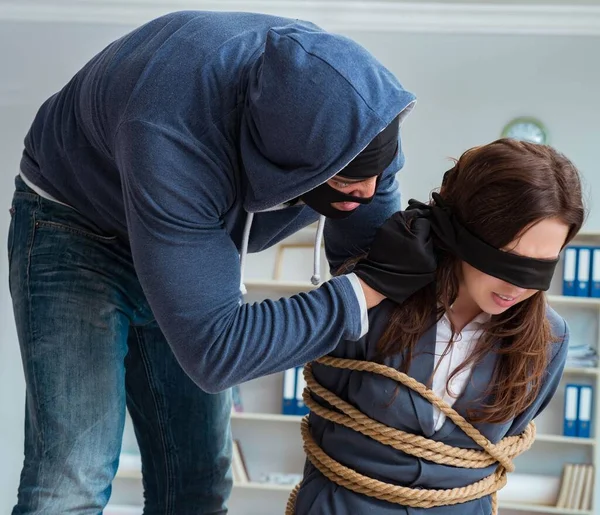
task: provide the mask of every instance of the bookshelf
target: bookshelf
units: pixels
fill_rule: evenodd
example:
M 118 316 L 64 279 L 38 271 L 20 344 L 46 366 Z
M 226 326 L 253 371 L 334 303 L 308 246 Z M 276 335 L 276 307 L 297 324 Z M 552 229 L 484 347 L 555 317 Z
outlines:
M 508 484 L 499 494 L 500 514 L 531 515 L 535 514 L 594 515 L 600 505 L 594 498 L 591 511 L 555 507 L 564 463 L 591 463 L 597 468 L 600 455 L 598 440 L 598 414 L 596 397 L 600 391 L 600 368 L 566 367 L 556 395 L 541 416 L 537 418 L 537 437 L 531 449 L 516 460 L 516 472 L 509 475 Z M 281 415 L 283 372 L 249 381 L 240 386 L 244 411 L 231 413 L 232 437 L 239 441 L 248 470 L 249 482 L 235 483 L 229 505 L 230 513 L 245 515 L 281 515 L 293 486 L 267 483 L 262 482 L 266 473 L 301 474 L 305 462 L 300 433 L 301 416 Z M 297 263 L 287 268 L 291 276 L 276 280 L 259 276 L 266 270 L 272 270 L 277 256 L 277 249 L 269 249 L 259 256 L 251 255 L 248 262 L 249 277 L 244 281 L 247 289 L 246 302 L 255 302 L 269 297 L 274 299 L 316 289 L 309 281 L 312 270 L 312 260 L 298 269 Z M 549 304 L 568 320 L 571 331 L 571 339 L 585 339 L 597 348 L 600 337 L 600 298 L 562 296 L 562 266 L 561 262 L 547 297 Z M 564 396 L 564 385 L 571 382 L 592 385 L 594 390 L 594 408 L 592 414 L 592 433 L 590 438 L 568 437 L 562 435 Z M 131 450 L 125 453 L 114 485 L 120 482 L 140 484 L 141 477 L 139 457 Z M 551 496 L 535 503 L 512 497 L 511 488 L 519 488 L 518 497 L 538 488 L 535 483 L 528 483 L 530 478 L 545 480 Z M 574 244 L 600 243 L 600 233 L 583 233 Z M 315 232 L 305 230 L 295 236 L 291 241 L 311 243 Z M 128 509 L 127 504 L 141 504 L 141 486 L 137 499 L 125 499 L 123 515 L 142 514 Z M 596 474 L 594 478 L 595 492 L 600 485 Z M 516 474 L 522 474 L 522 478 L 510 479 Z M 118 496 L 116 501 L 123 502 Z
M 565 367 L 562 383 L 556 395 L 546 410 L 537 420 L 537 438 L 529 452 L 517 459 L 517 472 L 522 471 L 529 475 L 536 475 L 551 478 L 557 495 L 559 490 L 563 464 L 571 462 L 578 463 L 590 463 L 597 467 L 599 453 L 596 432 L 598 417 L 597 409 L 593 410 L 592 436 L 588 438 L 562 436 L 564 385 L 570 381 L 594 386 L 594 405 L 596 392 L 600 392 L 600 367 L 587 368 Z M 261 378 L 241 386 L 245 412 L 232 414 L 232 430 L 243 438 L 246 428 L 240 427 L 241 419 L 247 424 L 253 424 L 256 430 L 265 431 L 263 422 L 268 421 L 269 430 L 275 430 L 276 425 L 289 427 L 291 434 L 285 434 L 291 448 L 301 446 L 299 431 L 300 417 L 279 414 L 281 399 L 282 378 L 279 373 L 276 378 Z M 568 320 L 571 330 L 571 338 L 585 338 L 597 348 L 600 337 L 600 298 L 562 296 L 562 262 L 556 272 L 555 280 L 547 296 L 548 303 Z M 302 281 L 295 276 L 288 279 L 276 281 L 266 278 L 252 278 L 245 282 L 248 292 L 249 301 L 270 297 L 276 298 L 310 290 L 316 288 L 306 280 Z M 536 504 L 504 498 L 500 491 L 500 513 L 522 515 L 538 513 L 591 515 L 597 511 L 598 502 L 595 498 L 591 510 L 579 510 L 556 507 L 552 501 Z M 264 489 L 265 496 L 270 494 L 273 507 L 268 513 L 282 513 L 287 497 L 281 493 L 290 491 L 292 487 L 264 485 L 259 484 L 255 486 Z M 600 233 L 585 232 L 579 235 L 574 244 L 600 244 Z M 245 498 L 248 485 L 234 487 L 233 498 Z M 263 392 L 267 382 L 276 388 L 276 399 L 269 399 Z M 262 407 L 251 400 L 248 407 L 245 402 L 248 397 L 252 399 L 262 398 Z M 264 510 L 267 505 L 264 496 L 260 501 Z M 300 462 L 297 471 L 303 470 Z M 599 482 L 595 479 L 596 489 Z

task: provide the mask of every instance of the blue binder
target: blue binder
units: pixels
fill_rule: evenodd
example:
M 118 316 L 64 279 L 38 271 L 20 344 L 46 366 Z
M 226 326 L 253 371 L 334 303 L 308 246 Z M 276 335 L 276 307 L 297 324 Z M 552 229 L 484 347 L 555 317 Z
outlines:
M 570 246 L 565 249 L 564 254 L 563 279 L 563 295 L 568 296 L 575 296 L 576 292 L 575 281 L 576 281 L 577 265 L 577 248 Z
M 282 413 L 285 415 L 295 415 L 295 401 L 296 379 L 296 370 L 293 368 L 284 371 L 282 399 Z
M 592 408 L 592 387 L 588 385 L 580 385 L 579 390 L 578 417 L 577 422 L 577 437 L 590 438 L 590 432 Z
M 303 366 L 296 367 L 296 415 L 300 415 L 302 416 L 308 414 L 310 410 L 305 406 L 303 399 L 303 393 L 306 383 L 303 373 Z
M 564 413 L 564 419 L 563 434 L 564 436 L 575 437 L 577 436 L 578 411 L 579 395 L 579 386 L 574 384 L 567 384 L 565 388 Z
M 578 247 L 577 271 L 576 292 L 576 296 L 583 297 L 588 297 L 590 294 L 590 285 L 591 259 L 592 248 L 587 247 Z
M 592 297 L 600 297 L 600 247 L 592 247 L 592 253 L 591 280 L 590 295 Z

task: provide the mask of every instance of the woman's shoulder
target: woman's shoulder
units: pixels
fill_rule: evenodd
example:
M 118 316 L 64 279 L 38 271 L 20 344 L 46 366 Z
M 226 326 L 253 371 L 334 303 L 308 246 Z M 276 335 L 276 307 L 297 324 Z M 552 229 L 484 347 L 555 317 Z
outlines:
M 562 340 L 568 332 L 568 326 L 566 320 L 553 308 L 549 305 L 547 305 L 546 310 L 546 316 L 549 322 L 554 338 L 558 339 L 559 338 Z
M 546 316 L 549 322 L 552 336 L 551 345 L 552 343 L 552 354 L 550 358 L 551 360 L 561 351 L 565 353 L 569 342 L 569 327 L 567 321 L 555 310 L 549 305 L 546 306 Z
M 329 354 L 330 356 L 361 360 L 372 360 L 378 342 L 388 325 L 391 316 L 397 304 L 392 301 L 385 299 L 378 305 L 368 310 L 368 332 L 357 341 L 351 342 L 344 340 Z

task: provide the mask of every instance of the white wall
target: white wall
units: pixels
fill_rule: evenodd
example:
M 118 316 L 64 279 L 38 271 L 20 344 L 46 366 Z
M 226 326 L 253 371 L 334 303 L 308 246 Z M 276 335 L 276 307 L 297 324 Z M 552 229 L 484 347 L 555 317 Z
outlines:
M 582 172 L 589 191 L 600 192 L 597 151 L 600 147 L 600 68 L 596 65 L 600 50 L 600 38 L 570 38 L 558 37 L 409 34 L 396 35 L 352 34 L 355 38 L 381 59 L 418 98 L 416 107 L 403 124 L 403 139 L 407 161 L 400 175 L 404 202 L 413 196 L 423 200 L 431 189 L 439 186 L 441 175 L 449 166 L 449 156 L 457 157 L 468 148 L 498 138 L 505 123 L 518 115 L 532 115 L 544 122 L 550 133 L 550 143 L 571 158 Z M 591 204 L 592 212 L 584 229 L 600 231 L 600 209 Z
M 403 134 L 407 163 L 400 177 L 404 201 L 411 197 L 423 198 L 437 185 L 448 163 L 447 156 L 457 156 L 468 147 L 497 138 L 504 124 L 513 116 L 531 114 L 541 119 L 550 130 L 551 142 L 568 155 L 583 171 L 591 191 L 600 191 L 600 176 L 595 169 L 600 130 L 598 123 L 600 74 L 596 59 L 600 52 L 600 38 L 467 36 L 422 34 L 381 35 L 361 33 L 352 34 L 395 72 L 406 87 L 418 95 L 418 105 L 405 123 Z M 22 149 L 21 142 L 38 104 L 59 87 L 95 52 L 127 30 L 124 26 L 0 23 L 0 241 L 5 242 L 12 185 Z M 22 438 L 24 387 L 6 282 L 6 251 L 4 242 L 0 254 L 0 464 L 0 513 L 9 513 L 14 500 L 22 456 Z M 586 229 L 600 230 L 600 209 L 593 208 Z
M 124 27 L 44 25 L 14 23 L 10 25 L 0 22 L 0 246 L 0 464 L 0 514 L 9 514 L 15 499 L 23 452 L 24 383 L 7 282 L 6 240 L 9 221 L 9 210 L 12 194 L 14 177 L 17 173 L 22 147 L 22 141 L 39 103 L 56 90 L 88 59 L 105 44 L 125 31 Z

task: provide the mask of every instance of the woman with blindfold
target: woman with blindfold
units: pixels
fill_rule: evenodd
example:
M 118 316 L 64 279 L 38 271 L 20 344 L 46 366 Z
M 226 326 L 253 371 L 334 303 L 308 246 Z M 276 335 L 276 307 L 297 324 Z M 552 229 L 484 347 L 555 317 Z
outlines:
M 532 420 L 546 407 L 558 387 L 567 355 L 568 329 L 566 322 L 548 306 L 544 292 L 548 289 L 560 253 L 581 228 L 585 216 L 579 173 L 570 161 L 550 147 L 505 139 L 466 151 L 445 175 L 441 187 L 428 204 L 410 200 L 408 210 L 395 214 L 381 227 L 368 255 L 353 267 L 354 273 L 373 287 L 396 276 L 421 287 L 407 300 L 390 298 L 369 311 L 369 332 L 356 344 L 342 343 L 328 356 L 386 365 L 387 370 L 400 371 L 424 385 L 494 445 L 507 437 L 523 435 Z M 325 515 L 347 513 L 407 514 L 416 513 L 475 515 L 494 513 L 492 488 L 459 501 L 445 502 L 450 491 L 483 482 L 497 472 L 498 462 L 472 468 L 438 463 L 383 444 L 360 430 L 328 419 L 327 409 L 339 415 L 351 406 L 384 426 L 455 448 L 483 450 L 447 413 L 415 391 L 381 374 L 345 368 L 326 361 L 307 366 L 308 377 L 342 401 L 335 408 L 313 389 L 306 403 L 312 407 L 304 432 L 305 442 L 314 442 L 328 458 L 316 460 L 310 452 L 293 510 L 295 514 Z M 340 464 L 368 478 L 390 485 L 409 487 L 415 491 L 437 490 L 434 503 L 424 509 L 413 506 L 417 496 L 406 502 L 392 502 L 368 494 L 331 473 Z

